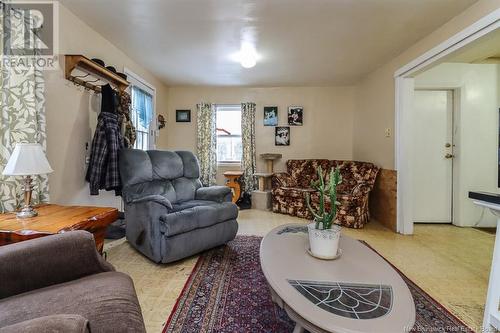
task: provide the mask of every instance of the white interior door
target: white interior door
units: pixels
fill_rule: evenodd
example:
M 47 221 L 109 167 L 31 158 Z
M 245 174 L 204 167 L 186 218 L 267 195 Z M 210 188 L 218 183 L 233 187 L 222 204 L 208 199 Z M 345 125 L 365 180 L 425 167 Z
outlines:
M 412 120 L 414 125 L 413 159 L 414 167 L 413 181 L 414 201 L 413 212 L 414 222 L 427 223 L 452 223 L 453 217 L 452 211 L 453 199 L 453 91 L 443 90 L 415 90 Z

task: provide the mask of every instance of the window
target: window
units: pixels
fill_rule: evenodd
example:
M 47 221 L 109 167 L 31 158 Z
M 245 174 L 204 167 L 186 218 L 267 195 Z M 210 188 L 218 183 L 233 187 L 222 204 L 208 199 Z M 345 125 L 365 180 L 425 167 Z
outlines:
M 155 89 L 141 78 L 135 74 L 127 70 L 124 70 L 128 77 L 128 81 L 131 83 L 131 87 L 130 91 L 131 95 L 131 119 L 136 131 L 136 140 L 133 148 L 137 149 L 146 150 L 155 148 L 155 136 L 156 132 L 155 127 L 156 122 L 155 119 Z
M 135 86 L 132 86 L 132 110 L 131 114 L 133 123 L 136 130 L 136 140 L 133 147 L 137 149 L 147 150 L 151 146 L 150 141 L 150 126 L 153 114 L 153 98 L 150 94 Z
M 216 125 L 217 129 L 217 159 L 218 163 L 240 163 L 242 158 L 241 122 L 241 105 L 216 105 L 217 123 Z

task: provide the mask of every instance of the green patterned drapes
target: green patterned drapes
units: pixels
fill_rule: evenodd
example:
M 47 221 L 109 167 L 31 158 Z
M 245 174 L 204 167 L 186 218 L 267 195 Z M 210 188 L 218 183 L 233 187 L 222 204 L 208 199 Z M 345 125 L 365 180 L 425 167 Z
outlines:
M 217 161 L 216 126 L 216 114 L 215 105 L 206 103 L 197 104 L 197 155 L 199 160 L 201 173 L 200 178 L 201 181 L 204 186 L 211 186 L 216 184 Z
M 255 135 L 255 123 L 256 103 L 242 103 L 241 108 L 242 112 L 241 119 L 242 141 L 243 153 L 241 167 L 244 173 L 243 177 L 244 185 L 244 192 L 250 194 L 256 187 L 256 181 L 254 175 L 256 172 L 256 158 Z
M 46 135 L 44 99 L 44 80 L 42 71 L 34 67 L 14 67 L 8 66 L 8 62 L 0 61 L 0 213 L 15 210 L 23 204 L 23 194 L 20 177 L 6 177 L 1 174 L 14 148 L 16 143 L 40 143 L 45 149 L 46 141 Z M 33 203 L 48 202 L 48 179 L 46 175 L 39 177 L 34 177 Z M 2 7 L 4 15 L 0 15 L 0 30 L 3 26 L 3 19 L 9 19 L 9 13 L 12 14 L 13 9 L 9 10 Z M 20 30 L 15 27 L 10 27 L 14 30 Z M 2 41 L 0 41 L 0 47 L 3 48 Z M 17 36 L 14 32 L 11 36 Z

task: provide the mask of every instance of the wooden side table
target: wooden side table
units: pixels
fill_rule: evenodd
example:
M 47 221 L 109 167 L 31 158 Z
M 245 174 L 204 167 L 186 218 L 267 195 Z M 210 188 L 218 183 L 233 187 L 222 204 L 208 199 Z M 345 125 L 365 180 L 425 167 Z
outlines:
M 49 204 L 37 206 L 36 208 L 39 214 L 35 217 L 26 219 L 18 219 L 15 213 L 10 213 L 0 214 L 0 245 L 4 245 L 54 234 L 75 230 L 85 230 L 91 232 L 94 236 L 96 244 L 97 250 L 102 253 L 104 242 L 104 237 L 107 226 L 118 219 L 118 210 L 114 208 L 104 207 L 64 206 Z
M 226 186 L 230 187 L 233 193 L 232 202 L 235 203 L 238 201 L 241 195 L 241 185 L 239 180 L 243 173 L 242 171 L 225 171 L 224 175 L 226 179 Z

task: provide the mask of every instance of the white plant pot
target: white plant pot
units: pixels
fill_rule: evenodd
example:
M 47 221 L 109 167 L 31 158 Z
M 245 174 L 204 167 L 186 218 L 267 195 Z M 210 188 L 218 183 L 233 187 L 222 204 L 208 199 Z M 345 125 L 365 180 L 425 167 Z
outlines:
M 331 229 L 324 230 L 320 230 L 316 229 L 316 223 L 314 222 L 308 225 L 308 231 L 310 247 L 310 250 L 313 255 L 322 258 L 333 258 L 337 256 L 339 248 L 339 243 L 341 232 L 341 227 L 337 225 L 333 225 Z

